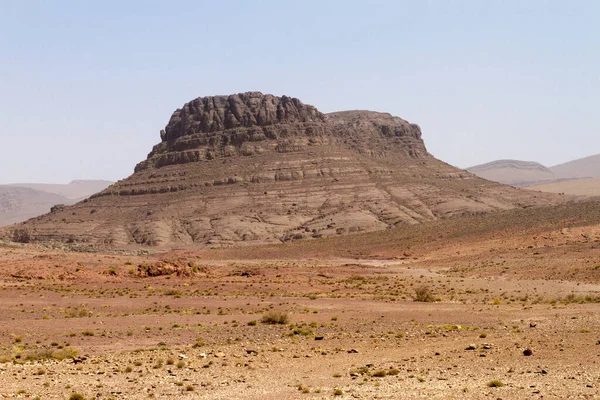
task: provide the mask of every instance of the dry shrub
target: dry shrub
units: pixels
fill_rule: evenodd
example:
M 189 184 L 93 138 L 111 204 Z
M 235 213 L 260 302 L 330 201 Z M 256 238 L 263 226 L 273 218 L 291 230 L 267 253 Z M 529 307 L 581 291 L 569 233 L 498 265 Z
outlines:
M 275 311 L 270 311 L 262 317 L 261 322 L 265 324 L 287 324 L 289 321 L 289 317 L 287 313 Z
M 414 301 L 419 302 L 431 302 L 435 301 L 435 299 L 429 287 L 427 286 L 421 286 L 417 288 L 416 287 L 414 298 L 413 296 Z
M 18 243 L 30 243 L 31 239 L 31 237 L 28 230 L 26 229 L 16 229 L 12 231 L 12 241 Z
M 197 271 L 197 267 L 192 267 L 188 264 L 177 262 L 160 261 L 151 265 L 146 263 L 138 265 L 137 274 L 140 277 L 153 277 L 175 275 L 179 277 L 191 277 Z

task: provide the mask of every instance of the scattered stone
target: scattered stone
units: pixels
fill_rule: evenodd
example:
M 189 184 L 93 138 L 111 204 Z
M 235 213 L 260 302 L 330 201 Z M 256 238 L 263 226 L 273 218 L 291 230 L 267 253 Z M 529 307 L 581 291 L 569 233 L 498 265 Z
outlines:
M 323 340 L 325 338 L 322 336 L 315 336 L 314 340 L 319 341 Z
M 464 349 L 466 350 L 476 350 L 477 348 L 478 347 L 474 344 L 471 344 Z
M 533 354 L 532 350 L 530 349 L 526 349 L 523 351 L 523 355 L 526 356 L 532 356 Z
M 355 349 L 351 349 L 347 351 L 347 353 L 352 354 L 356 354 L 359 352 Z

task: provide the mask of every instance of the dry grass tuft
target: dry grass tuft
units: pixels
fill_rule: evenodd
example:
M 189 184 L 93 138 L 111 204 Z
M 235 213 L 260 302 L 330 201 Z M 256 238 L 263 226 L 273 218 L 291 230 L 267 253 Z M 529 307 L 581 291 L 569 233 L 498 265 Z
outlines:
M 289 321 L 289 317 L 287 313 L 274 311 L 270 311 L 262 317 L 261 322 L 265 324 L 280 324 L 284 325 L 288 323 Z
M 413 296 L 414 301 L 419 302 L 432 302 L 436 301 L 429 287 L 427 286 L 421 286 L 417 288 L 416 287 L 414 298 Z

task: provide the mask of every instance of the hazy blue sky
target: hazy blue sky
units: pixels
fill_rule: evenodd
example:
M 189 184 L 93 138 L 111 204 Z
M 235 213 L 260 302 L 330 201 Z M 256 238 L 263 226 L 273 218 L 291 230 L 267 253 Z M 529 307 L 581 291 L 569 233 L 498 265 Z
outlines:
M 501 158 L 537 160 L 548 166 L 600 152 L 600 1 L 326 1 L 106 1 L 54 1 L 0 0 L 0 182 L 67 182 L 73 179 L 101 178 L 115 180 L 128 176 L 157 141 L 172 112 L 194 97 L 254 90 L 297 97 L 325 112 L 348 109 L 366 109 L 389 112 L 421 125 L 426 146 L 437 157 L 461 168 Z

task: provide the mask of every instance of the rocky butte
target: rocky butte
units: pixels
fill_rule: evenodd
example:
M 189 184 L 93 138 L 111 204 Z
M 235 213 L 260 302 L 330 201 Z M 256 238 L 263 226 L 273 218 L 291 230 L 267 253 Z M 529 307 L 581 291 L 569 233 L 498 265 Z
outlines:
M 167 249 L 230 245 L 244 243 L 276 243 L 387 229 L 399 225 L 419 224 L 435 219 L 564 201 L 562 197 L 522 190 L 487 181 L 436 159 L 426 151 L 419 126 L 385 113 L 366 111 L 347 111 L 325 114 L 295 98 L 249 92 L 225 96 L 202 97 L 193 100 L 174 112 L 147 159 L 137 165 L 133 174 L 84 201 L 31 220 L 12 229 L 26 229 L 31 240 L 70 242 L 109 247 L 154 246 Z

